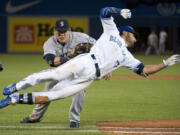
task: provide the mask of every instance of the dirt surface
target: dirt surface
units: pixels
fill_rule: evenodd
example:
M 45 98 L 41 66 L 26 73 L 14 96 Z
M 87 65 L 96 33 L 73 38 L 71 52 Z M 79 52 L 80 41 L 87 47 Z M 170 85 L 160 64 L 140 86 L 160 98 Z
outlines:
M 166 80 L 180 80 L 180 75 L 151 75 L 146 78 L 138 75 L 113 75 L 112 78 L 122 79 L 120 78 L 124 79 L 122 78 L 131 79 L 151 79 Z
M 98 122 L 97 125 L 98 128 L 101 133 L 113 135 L 180 135 L 180 120 L 156 120 L 152 121 L 136 121 L 118 122 Z

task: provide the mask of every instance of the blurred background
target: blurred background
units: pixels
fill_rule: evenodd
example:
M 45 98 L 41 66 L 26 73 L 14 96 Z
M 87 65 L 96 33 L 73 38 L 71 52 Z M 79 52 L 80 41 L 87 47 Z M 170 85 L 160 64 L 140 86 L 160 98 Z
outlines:
M 161 53 L 165 54 L 180 53 L 180 0 L 98 0 L 85 1 L 83 0 L 0 0 L 0 53 L 42 53 L 43 49 L 43 44 L 53 33 L 54 25 L 56 20 L 60 18 L 64 18 L 68 20 L 70 24 L 73 31 L 77 31 L 84 32 L 97 39 L 101 35 L 102 31 L 102 27 L 99 18 L 99 12 L 102 7 L 110 6 L 122 8 L 128 8 L 132 10 L 132 19 L 125 20 L 118 16 L 114 18 L 118 27 L 124 25 L 129 25 L 134 27 L 138 34 L 138 41 L 131 51 L 134 53 L 145 54 L 148 47 L 148 37 L 153 30 L 158 38 L 158 42 L 157 46 L 159 47 L 160 40 L 164 40 L 165 44 L 165 51 Z M 148 54 L 155 54 L 156 52 L 154 48 L 151 48 Z M 160 36 L 161 31 L 165 32 L 164 36 Z

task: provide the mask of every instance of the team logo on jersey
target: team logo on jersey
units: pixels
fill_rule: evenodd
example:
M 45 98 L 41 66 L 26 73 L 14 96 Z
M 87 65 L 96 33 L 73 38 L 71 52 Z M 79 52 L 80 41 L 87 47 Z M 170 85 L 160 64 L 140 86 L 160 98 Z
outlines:
M 109 41 L 116 43 L 121 49 L 122 43 L 121 42 L 116 36 L 110 35 Z

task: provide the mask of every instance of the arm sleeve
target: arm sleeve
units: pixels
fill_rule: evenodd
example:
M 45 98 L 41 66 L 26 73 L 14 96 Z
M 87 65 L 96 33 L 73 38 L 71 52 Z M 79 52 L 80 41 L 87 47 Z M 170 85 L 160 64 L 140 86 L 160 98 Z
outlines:
M 48 64 L 52 67 L 56 67 L 62 64 L 63 64 L 68 61 L 68 58 L 60 56 L 57 57 L 60 57 L 60 61 L 59 62 L 61 63 L 57 64 L 59 65 L 55 64 L 54 60 L 56 56 L 53 54 L 46 54 L 43 58 L 45 59 Z
M 125 56 L 123 62 L 123 66 L 126 67 L 136 73 L 139 72 L 139 69 L 144 67 L 142 62 L 135 58 L 127 49 L 127 48 L 123 50 L 123 55 Z
M 114 32 L 115 34 L 115 32 L 119 34 L 119 32 L 117 28 L 115 23 L 114 22 L 114 17 L 113 19 L 112 15 L 119 15 L 120 13 L 120 11 L 121 9 L 114 8 L 110 7 L 109 9 L 108 7 L 106 8 L 101 9 L 100 14 L 101 22 L 103 27 L 104 33 L 109 33 Z
M 144 76 L 142 77 L 147 77 L 147 76 L 143 71 L 144 66 L 142 62 L 135 58 L 134 57 L 128 50 L 125 58 L 126 59 L 124 65 L 125 63 L 125 67 L 126 67 L 134 72 L 139 75 Z
M 97 40 L 84 33 L 79 33 L 81 32 L 75 34 L 77 35 L 75 36 L 76 40 L 76 44 L 75 45 L 79 44 L 80 43 L 86 43 L 95 44 L 96 41 Z
M 93 44 L 95 44 L 96 41 L 97 40 L 87 35 L 87 39 L 88 43 Z
M 121 9 L 120 8 L 110 7 L 104 7 L 106 8 L 102 8 L 100 12 L 100 17 L 103 18 L 108 18 L 114 15 L 120 15 Z
M 46 61 L 51 67 L 55 67 L 54 63 L 55 55 L 53 54 L 49 54 L 51 53 L 44 55 L 44 57 L 43 57 Z
M 52 54 L 56 55 L 55 49 L 50 41 L 49 40 L 45 42 L 43 47 L 44 55 L 45 56 L 47 54 Z

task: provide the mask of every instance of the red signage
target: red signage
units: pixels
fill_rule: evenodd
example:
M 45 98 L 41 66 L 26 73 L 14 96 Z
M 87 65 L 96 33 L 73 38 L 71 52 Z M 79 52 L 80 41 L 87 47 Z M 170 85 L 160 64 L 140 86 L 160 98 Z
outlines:
M 27 43 L 25 44 L 29 43 L 33 43 L 34 41 L 34 26 L 30 25 L 15 25 L 14 28 L 14 42 L 17 43 L 22 44 Z

